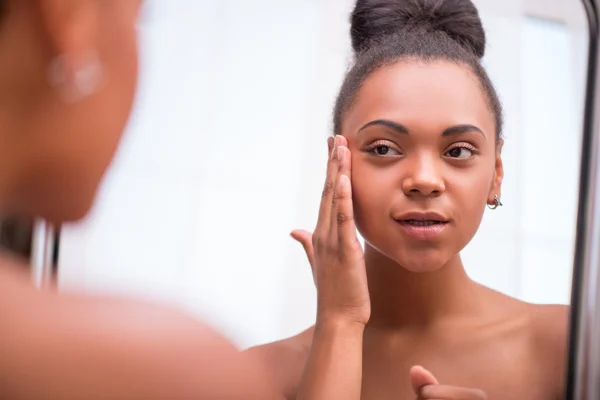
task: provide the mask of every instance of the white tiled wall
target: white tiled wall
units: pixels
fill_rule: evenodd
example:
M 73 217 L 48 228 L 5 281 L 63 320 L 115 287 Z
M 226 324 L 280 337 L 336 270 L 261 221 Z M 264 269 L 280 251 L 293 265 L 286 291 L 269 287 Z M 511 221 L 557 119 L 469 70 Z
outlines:
M 323 176 L 332 102 L 349 60 L 347 23 L 351 0 L 202 0 L 147 1 L 147 13 L 142 24 L 142 71 L 138 101 L 131 124 L 92 214 L 84 222 L 63 229 L 59 276 L 63 287 L 131 294 L 173 303 L 212 322 L 242 346 L 273 340 L 299 331 L 312 322 L 315 302 L 312 278 L 301 247 L 288 238 L 289 230 L 314 226 Z M 571 53 L 570 35 L 559 27 L 525 23 L 519 1 L 479 1 L 490 44 L 485 61 L 505 103 L 507 115 L 506 127 L 504 208 L 487 213 L 479 234 L 464 252 L 465 263 L 472 277 L 508 294 L 535 301 L 566 302 L 568 298 L 577 160 L 578 110 L 571 100 L 581 94 L 571 83 L 580 74 L 572 60 L 585 55 Z

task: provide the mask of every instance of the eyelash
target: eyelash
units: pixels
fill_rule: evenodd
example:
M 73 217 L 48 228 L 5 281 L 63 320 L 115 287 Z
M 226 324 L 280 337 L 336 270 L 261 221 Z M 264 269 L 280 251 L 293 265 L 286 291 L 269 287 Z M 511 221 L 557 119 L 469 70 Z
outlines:
M 396 152 L 400 155 L 402 155 L 400 151 L 395 149 L 394 148 L 394 147 L 390 142 L 386 141 L 376 141 L 365 148 L 365 151 L 375 156 L 383 157 L 387 157 L 384 155 L 377 154 L 376 155 L 375 150 L 380 147 L 386 147 Z
M 376 154 L 375 150 L 380 147 L 385 147 L 402 155 L 402 153 L 398 150 L 394 149 L 394 146 L 390 142 L 384 141 L 376 141 L 365 148 L 365 151 L 373 155 L 381 157 L 386 157 L 386 155 Z M 468 143 L 464 142 L 454 145 L 445 152 L 444 151 L 444 155 L 448 154 L 451 151 L 458 148 L 468 150 L 472 152 L 472 156 L 461 160 L 469 160 L 473 158 L 473 156 L 478 155 L 479 151 L 472 145 Z M 454 159 L 461 159 L 456 157 L 448 157 Z
M 469 150 L 472 154 L 472 156 L 464 159 L 462 159 L 455 157 L 448 157 L 450 158 L 459 160 L 463 160 L 465 161 L 470 160 L 475 156 L 479 154 L 478 150 L 472 145 L 468 143 L 464 142 L 462 143 L 458 143 L 454 145 L 444 153 L 444 155 L 448 154 L 451 151 L 458 148 L 463 149 Z

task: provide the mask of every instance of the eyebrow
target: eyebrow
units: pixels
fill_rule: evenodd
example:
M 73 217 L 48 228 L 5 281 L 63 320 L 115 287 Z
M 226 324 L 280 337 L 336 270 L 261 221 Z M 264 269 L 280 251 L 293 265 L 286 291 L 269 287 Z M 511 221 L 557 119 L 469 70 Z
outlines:
M 367 123 L 360 128 L 358 132 L 360 132 L 365 129 L 371 126 L 383 126 L 391 129 L 400 134 L 406 135 L 410 134 L 409 130 L 404 125 L 389 120 L 379 119 Z M 484 132 L 476 126 L 469 124 L 462 124 L 447 128 L 442 134 L 442 136 L 451 136 L 467 132 L 475 132 L 485 136 Z

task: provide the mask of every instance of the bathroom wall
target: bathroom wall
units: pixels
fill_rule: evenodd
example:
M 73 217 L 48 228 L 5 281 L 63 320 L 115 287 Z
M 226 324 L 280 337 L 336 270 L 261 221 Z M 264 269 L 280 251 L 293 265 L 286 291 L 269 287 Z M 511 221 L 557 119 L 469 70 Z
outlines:
M 330 115 L 334 97 L 349 62 L 348 15 L 353 3 L 349 0 L 176 0 L 166 1 L 148 0 L 140 28 L 142 66 L 137 104 L 122 146 L 105 180 L 93 212 L 85 221 L 62 228 L 59 277 L 62 289 L 117 293 L 168 302 L 214 324 L 242 347 L 291 335 L 312 324 L 316 298 L 310 270 L 301 247 L 287 236 L 293 228 L 312 229 L 316 219 L 326 157 L 326 138 L 330 133 Z M 528 0 L 477 1 L 487 31 L 489 44 L 485 63 L 501 95 L 506 111 L 504 159 L 506 172 L 502 209 L 487 211 L 479 233 L 462 255 L 470 275 L 479 282 L 526 301 L 568 303 L 569 297 L 585 56 L 585 34 L 582 9 L 566 9 L 565 1 L 545 0 L 542 6 Z

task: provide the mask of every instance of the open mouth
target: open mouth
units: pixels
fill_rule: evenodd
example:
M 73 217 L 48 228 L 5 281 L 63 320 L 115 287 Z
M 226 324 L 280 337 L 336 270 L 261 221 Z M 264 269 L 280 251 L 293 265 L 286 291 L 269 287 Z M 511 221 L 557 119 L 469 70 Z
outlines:
M 450 221 L 444 214 L 433 211 L 415 211 L 411 212 L 406 212 L 400 215 L 392 215 L 392 217 L 406 235 L 418 240 L 432 240 L 441 236 L 444 231 L 446 231 Z
M 406 219 L 408 220 L 403 220 L 399 221 L 400 223 L 412 226 L 419 227 L 426 227 L 443 224 L 445 224 L 448 222 L 436 220 L 424 220 Z
M 402 228 L 404 232 L 414 239 L 421 240 L 433 240 L 440 236 L 448 224 L 448 221 L 433 219 L 401 219 L 396 221 Z

